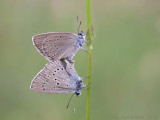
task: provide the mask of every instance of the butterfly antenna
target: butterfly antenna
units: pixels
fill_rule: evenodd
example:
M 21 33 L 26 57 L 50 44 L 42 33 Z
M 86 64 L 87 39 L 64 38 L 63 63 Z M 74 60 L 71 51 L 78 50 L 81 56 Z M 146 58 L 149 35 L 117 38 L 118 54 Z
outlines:
M 77 17 L 77 31 L 79 34 L 79 29 L 82 23 L 81 20 L 78 26 L 78 15 Z
M 75 92 L 70 98 L 66 107 L 67 110 L 69 106 L 69 105 L 71 101 L 71 100 L 75 94 Z
M 75 112 L 75 103 L 74 105 L 75 101 L 75 97 L 74 95 L 73 104 L 73 112 Z
M 82 22 L 80 21 L 78 29 L 79 32 L 80 25 L 81 27 Z
M 78 15 L 77 18 L 77 32 L 79 33 L 78 21 Z

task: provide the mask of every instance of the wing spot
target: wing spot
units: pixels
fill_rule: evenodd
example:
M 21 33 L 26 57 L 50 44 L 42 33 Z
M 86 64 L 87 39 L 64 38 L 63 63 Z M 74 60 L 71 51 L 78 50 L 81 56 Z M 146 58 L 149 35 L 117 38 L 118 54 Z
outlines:
M 53 75 L 55 75 L 54 72 Z
M 61 38 L 63 36 L 58 36 Z
M 71 39 L 70 37 L 69 39 Z
M 61 68 L 62 70 L 64 69 L 62 68 Z
M 56 84 L 59 85 L 59 83 Z
M 43 84 L 45 84 L 44 82 Z
M 57 49 L 58 51 L 58 48 Z
M 44 87 L 44 85 L 41 86 Z
M 72 69 L 71 67 L 70 69 Z
M 67 84 L 67 86 L 68 86 L 68 85 Z
M 55 71 L 54 71 L 55 73 L 57 72 Z
M 57 80 L 56 78 L 55 80 Z
M 54 44 L 56 44 L 55 42 Z
M 43 90 L 45 90 L 44 87 Z
M 57 40 L 58 40 L 58 39 L 57 38 Z
M 57 70 L 59 70 L 58 68 Z

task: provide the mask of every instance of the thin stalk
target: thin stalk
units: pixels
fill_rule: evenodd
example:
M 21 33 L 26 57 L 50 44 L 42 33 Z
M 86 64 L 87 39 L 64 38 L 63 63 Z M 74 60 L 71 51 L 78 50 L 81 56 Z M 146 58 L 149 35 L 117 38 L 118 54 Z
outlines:
M 90 88 L 91 80 L 91 61 L 92 51 L 90 48 L 88 51 L 88 86 L 89 86 L 87 90 L 87 105 L 86 116 L 86 120 L 90 120 L 90 100 L 91 92 Z
M 88 31 L 87 29 L 86 39 L 88 42 L 88 85 L 87 94 L 87 98 L 86 113 L 86 120 L 90 120 L 90 104 L 91 98 L 90 100 L 91 92 L 90 88 L 92 87 L 90 87 L 91 83 L 91 66 L 92 52 L 92 40 L 91 42 L 92 38 L 93 34 L 92 35 L 91 26 L 91 19 L 90 4 L 90 0 L 86 0 L 87 4 L 86 2 L 87 6 L 86 4 L 87 8 L 87 25 Z

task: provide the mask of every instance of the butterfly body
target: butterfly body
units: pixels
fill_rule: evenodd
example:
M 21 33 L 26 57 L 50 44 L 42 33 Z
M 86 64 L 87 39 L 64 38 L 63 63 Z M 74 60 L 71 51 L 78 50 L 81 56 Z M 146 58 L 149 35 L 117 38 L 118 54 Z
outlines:
M 75 69 L 74 68 L 74 63 L 70 63 L 70 62 L 66 60 L 62 60 L 64 61 L 62 62 L 66 64 L 64 65 L 66 70 L 68 74 L 72 79 L 76 85 L 76 91 L 75 93 L 78 97 L 81 93 L 80 90 L 84 88 L 84 84 L 82 82 L 82 78 L 79 77 Z

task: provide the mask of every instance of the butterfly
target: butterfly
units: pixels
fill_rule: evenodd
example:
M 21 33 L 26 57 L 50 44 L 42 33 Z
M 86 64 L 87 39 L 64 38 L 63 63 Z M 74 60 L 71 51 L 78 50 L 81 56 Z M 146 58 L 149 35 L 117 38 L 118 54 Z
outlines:
M 70 93 L 75 93 L 78 97 L 81 93 L 81 88 L 82 90 L 85 86 L 82 81 L 83 78 L 80 78 L 77 73 L 74 67 L 74 63 L 70 63 L 69 61 L 65 60 L 55 60 L 57 61 L 52 61 L 45 65 L 45 66 L 34 78 L 31 83 L 30 89 L 37 92 L 44 93 L 53 93 L 57 94 Z
M 78 50 L 81 49 L 87 52 L 83 47 L 84 43 L 88 43 L 85 40 L 85 35 L 82 30 L 81 32 L 78 32 L 78 34 L 76 34 L 68 32 L 56 32 L 44 33 L 33 36 L 32 39 L 34 45 L 41 55 L 46 56 L 44 57 L 50 61 L 58 60 L 62 59 L 66 59 L 70 61 L 72 60 Z

